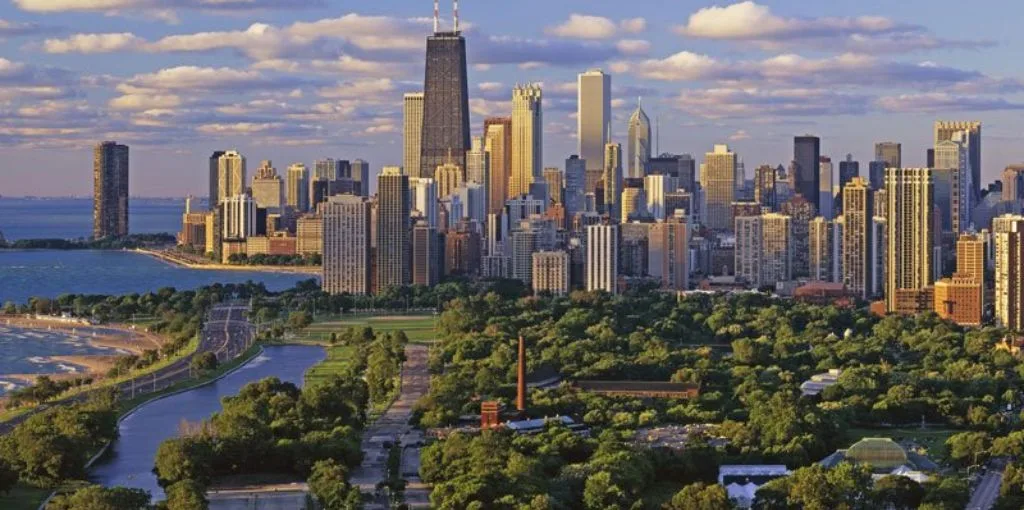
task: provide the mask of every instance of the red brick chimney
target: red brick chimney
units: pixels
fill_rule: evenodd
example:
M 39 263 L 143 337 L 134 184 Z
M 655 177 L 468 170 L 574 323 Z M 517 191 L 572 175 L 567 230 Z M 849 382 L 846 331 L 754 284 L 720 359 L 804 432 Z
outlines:
M 526 394 L 527 390 L 526 381 L 526 357 L 525 342 L 523 337 L 519 335 L 518 346 L 517 388 L 517 395 L 516 406 L 518 411 L 522 416 L 526 411 Z

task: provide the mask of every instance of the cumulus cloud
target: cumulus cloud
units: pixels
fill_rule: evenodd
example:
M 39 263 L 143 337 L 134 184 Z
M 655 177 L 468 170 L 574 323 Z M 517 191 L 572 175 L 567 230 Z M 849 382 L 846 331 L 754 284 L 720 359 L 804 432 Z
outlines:
M 771 48 L 814 40 L 827 41 L 854 51 L 908 51 L 946 47 L 978 47 L 992 44 L 984 41 L 961 41 L 941 39 L 930 34 L 924 27 L 898 22 L 883 16 L 830 17 L 786 17 L 773 13 L 769 7 L 749 0 L 724 6 L 714 6 L 703 8 L 690 15 L 686 24 L 674 27 L 677 33 L 693 38 L 748 42 Z
M 142 93 L 155 90 L 186 91 L 228 91 L 285 88 L 293 87 L 300 82 L 295 78 L 285 76 L 277 77 L 268 77 L 255 70 L 244 70 L 224 67 L 216 68 L 189 66 L 179 66 L 171 68 L 162 69 L 157 72 L 137 75 L 118 85 L 117 90 L 125 94 Z
M 863 114 L 869 110 L 871 97 L 864 95 L 842 93 L 824 89 L 788 89 L 732 88 L 725 87 L 700 90 L 685 89 L 671 102 L 675 107 L 685 112 L 710 119 L 731 118 L 752 118 L 772 115 L 781 116 L 799 116 Z
M 33 23 L 20 22 L 7 20 L 0 18 L 0 39 L 11 37 L 34 35 L 46 32 L 52 31 L 53 29 Z
M 896 113 L 902 113 L 963 112 L 969 112 L 999 110 L 1019 110 L 1024 109 L 1024 103 L 1008 101 L 1002 98 L 954 95 L 942 92 L 932 92 L 934 93 L 906 94 L 884 96 L 877 99 L 876 104 L 883 110 Z
M 649 53 L 651 46 L 651 42 L 644 40 L 628 39 L 624 39 L 616 42 L 616 47 L 621 54 L 626 55 L 645 55 Z
M 749 139 L 750 135 L 744 129 L 740 129 L 729 135 L 728 140 L 731 141 L 740 141 Z
M 549 35 L 560 37 L 584 39 L 606 39 L 614 36 L 617 31 L 617 26 L 613 21 L 605 17 L 576 14 L 575 13 L 570 15 L 569 19 L 561 24 L 549 27 L 544 31 Z
M 646 19 L 640 17 L 622 20 L 619 24 L 620 30 L 627 33 L 634 34 L 643 33 L 646 29 Z
M 378 96 L 383 93 L 391 92 L 396 89 L 395 85 L 390 79 L 384 78 L 379 79 L 352 81 L 339 83 L 333 86 L 321 88 L 317 92 L 319 96 L 326 98 L 349 99 L 357 99 L 372 98 Z
M 179 96 L 171 94 L 164 95 L 142 94 L 128 94 L 111 99 L 108 104 L 113 110 L 158 110 L 174 108 L 181 105 L 182 102 Z
M 89 54 L 98 53 L 106 53 L 131 49 L 145 45 L 145 40 L 130 33 L 81 34 L 76 34 L 64 39 L 48 39 L 44 41 L 43 48 L 45 52 L 54 54 L 75 53 Z

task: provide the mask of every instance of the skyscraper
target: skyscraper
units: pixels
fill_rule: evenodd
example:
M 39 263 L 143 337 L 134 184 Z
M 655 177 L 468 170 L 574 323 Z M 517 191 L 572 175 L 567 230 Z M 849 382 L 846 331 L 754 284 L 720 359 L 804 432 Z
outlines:
M 809 223 L 815 216 L 815 209 L 812 203 L 801 195 L 797 194 L 782 204 L 780 208 L 781 212 L 790 217 L 792 252 L 792 270 L 794 278 L 805 277 L 810 275 L 808 242 L 809 234 Z
M 257 170 L 252 183 L 252 193 L 258 207 L 266 209 L 280 209 L 282 205 L 283 188 L 282 182 L 270 160 L 264 160 Z
M 666 193 L 674 191 L 676 179 L 666 175 L 658 175 L 649 175 L 644 178 L 644 187 L 646 202 L 646 211 L 656 220 L 663 220 L 667 218 L 666 209 Z M 685 211 L 687 215 L 691 211 Z
M 412 285 L 433 286 L 440 282 L 441 270 L 440 266 L 442 248 L 437 230 L 421 219 L 413 226 L 411 251 L 412 255 Z
M 778 177 L 777 173 L 777 169 L 769 165 L 761 165 L 755 169 L 754 184 L 754 201 L 771 211 L 775 211 L 778 206 L 776 187 Z
M 854 160 L 851 154 L 847 154 L 846 159 L 839 162 L 839 174 L 838 191 L 835 198 L 833 212 L 836 217 L 843 215 L 843 204 L 842 200 L 844 187 L 855 177 L 859 177 L 859 162 Z
M 359 194 L 364 197 L 369 197 L 369 191 L 370 182 L 369 177 L 369 163 L 361 159 L 356 159 L 351 162 L 351 177 L 354 182 L 358 184 Z
M 563 296 L 569 293 L 570 259 L 567 252 L 559 250 L 560 251 L 544 251 L 532 253 L 532 287 L 535 294 L 549 293 L 555 296 Z
M 643 178 L 647 172 L 647 164 L 651 157 L 651 126 L 649 118 L 643 110 L 639 99 L 637 108 L 629 119 L 627 148 L 628 154 L 628 178 Z
M 129 147 L 113 141 L 106 141 L 94 146 L 94 163 L 93 176 L 94 184 L 93 207 L 93 237 L 98 239 L 108 237 L 123 237 L 129 234 Z
M 490 172 L 490 180 L 488 198 L 489 203 L 488 210 L 491 214 L 500 213 L 503 209 L 506 201 L 509 197 L 509 187 L 512 165 L 512 125 L 510 117 L 492 117 L 485 120 L 484 127 L 485 149 L 489 156 Z
M 247 179 L 246 160 L 240 153 L 234 150 L 228 150 L 218 160 L 218 202 L 222 201 L 227 198 L 245 193 Z
M 377 208 L 377 266 L 377 279 L 375 288 L 377 292 L 384 292 L 389 288 L 407 285 L 411 281 L 410 252 L 410 208 L 409 177 L 403 174 L 400 167 L 385 167 L 378 178 Z
M 985 305 L 985 297 L 984 274 L 986 262 L 986 243 L 982 235 L 962 234 L 957 241 L 957 269 L 952 278 L 947 278 L 937 281 L 935 285 L 935 311 L 941 317 L 963 325 L 979 326 L 982 322 Z
M 873 195 L 866 180 L 857 176 L 844 186 L 842 193 L 844 207 L 842 213 L 844 224 L 842 244 L 842 266 L 843 270 L 842 281 L 850 291 L 867 300 L 873 293 L 873 283 L 872 239 L 874 208 L 872 201 Z
M 1024 265 L 1024 216 L 1016 215 L 1004 215 L 992 219 L 995 268 L 995 310 L 996 320 L 999 325 L 1013 331 L 1021 331 L 1024 327 Z
M 816 212 L 822 210 L 819 201 L 820 177 L 820 138 L 810 135 L 794 137 L 794 166 L 795 171 L 792 177 L 794 184 L 794 191 L 800 194 L 814 206 Z
M 833 269 L 835 265 L 832 257 L 835 240 L 833 236 L 834 228 L 833 222 L 818 215 L 809 224 L 809 235 L 808 239 L 810 279 L 814 281 L 822 281 L 829 282 L 834 281 Z
M 616 217 L 619 211 L 618 203 L 621 195 L 623 177 L 622 172 L 622 148 L 620 144 L 610 142 L 605 146 L 603 175 L 602 179 L 604 192 L 604 201 L 605 212 L 612 217 Z
M 869 184 L 873 190 L 880 190 L 885 188 L 885 178 L 887 163 L 884 161 L 871 161 L 869 164 Z
M 297 163 L 289 166 L 286 177 L 286 205 L 293 208 L 297 211 L 304 212 L 309 210 L 310 193 L 309 176 L 307 168 L 302 163 Z
M 465 152 L 470 149 L 469 111 L 466 56 L 466 42 L 459 29 L 457 11 L 453 31 L 440 31 L 438 14 L 435 10 L 434 34 L 427 38 L 421 146 L 420 176 L 432 177 L 436 168 L 447 161 L 449 153 L 453 154 L 459 167 L 465 168 Z
M 789 216 L 776 213 L 770 213 L 759 216 L 742 216 L 735 219 L 736 242 L 735 253 L 735 275 L 754 287 L 773 286 L 778 282 L 792 279 L 792 263 L 793 249 L 791 241 L 792 235 Z
M 727 145 L 715 145 L 714 151 L 705 154 L 705 163 L 701 164 L 700 178 L 704 193 L 705 206 L 704 210 L 706 226 L 714 230 L 725 231 L 730 231 L 734 229 L 731 205 L 735 199 L 736 193 L 735 171 L 737 162 L 736 154 L 730 151 Z
M 901 143 L 893 142 L 877 142 L 875 145 L 875 161 L 881 161 L 885 162 L 887 168 L 902 168 L 902 160 L 901 156 L 902 148 Z
M 511 144 L 511 172 L 508 196 L 513 197 L 529 193 L 530 184 L 540 179 L 543 165 L 543 139 L 542 92 L 538 84 L 515 85 L 513 92 L 511 125 L 512 129 Z
M 245 193 L 225 198 L 220 205 L 222 209 L 222 239 L 235 241 L 244 240 L 255 235 L 257 227 L 256 205 L 252 197 Z
M 421 176 L 422 140 L 423 132 L 424 92 L 406 93 L 403 100 L 403 159 L 404 171 L 412 178 L 417 178 Z
M 487 188 L 489 184 L 489 176 L 490 170 L 489 159 L 489 155 L 485 148 L 484 137 L 472 137 L 471 144 L 471 149 L 467 152 L 466 159 L 466 182 L 479 184 Z
M 819 186 L 818 201 L 819 207 L 818 214 L 823 217 L 829 220 L 833 219 L 835 215 L 833 204 L 833 191 L 834 169 L 831 159 L 827 156 L 821 156 L 819 160 L 820 169 L 819 172 Z
M 210 211 L 215 210 L 220 198 L 219 189 L 219 163 L 220 157 L 224 155 L 226 151 L 214 151 L 209 159 L 209 190 L 208 207 Z
M 949 140 L 936 143 L 934 151 L 933 161 L 934 196 L 935 202 L 941 213 L 942 232 L 960 233 L 966 230 L 969 222 L 968 196 L 972 191 L 968 189 L 969 169 L 968 153 L 965 147 L 958 142 Z
M 887 227 L 887 282 L 885 295 L 888 312 L 914 314 L 932 309 L 933 305 L 929 290 L 934 281 L 934 209 L 932 170 L 925 168 L 888 168 L 886 173 Z
M 591 225 L 587 227 L 587 234 L 586 247 L 587 251 L 586 266 L 586 291 L 603 291 L 613 294 L 617 294 L 618 257 L 618 225 L 611 224 L 609 225 Z
M 970 189 L 971 200 L 975 201 L 980 198 L 982 161 L 981 160 L 981 135 L 982 125 L 980 121 L 935 121 L 934 128 L 934 142 L 936 146 L 940 142 L 953 139 L 957 132 L 964 132 L 966 136 L 965 145 L 967 145 L 971 184 Z
M 547 183 L 549 199 L 553 204 L 562 204 L 564 200 L 564 180 L 562 170 L 556 167 L 548 167 L 543 170 L 544 183 Z
M 585 205 L 585 194 L 586 162 L 577 155 L 572 155 L 565 161 L 565 171 L 564 180 L 565 184 L 564 199 L 566 214 L 567 218 L 572 218 L 578 213 L 584 211 Z
M 450 161 L 440 166 L 435 170 L 435 180 L 437 184 L 438 199 L 448 198 L 455 190 L 464 183 L 462 168 L 457 165 L 454 161 Z
M 438 211 L 438 194 L 436 180 L 429 178 L 409 178 L 409 183 L 411 195 L 411 210 L 418 214 L 417 215 L 425 219 L 430 226 L 437 228 L 439 224 Z
M 603 161 L 605 146 L 608 142 L 611 131 L 612 116 L 611 111 L 611 77 L 600 70 L 591 70 L 578 75 L 578 109 L 577 113 L 578 131 L 578 153 L 581 159 L 585 160 L 589 171 L 599 173 L 603 171 Z
M 347 293 L 357 295 L 368 295 L 371 291 L 371 207 L 369 199 L 352 195 L 338 195 L 329 198 L 322 208 L 323 264 L 323 290 L 331 294 Z
M 660 278 L 662 288 L 680 291 L 688 290 L 690 266 L 689 255 L 690 230 L 688 222 L 688 215 L 685 211 L 679 210 L 664 221 L 651 224 L 649 232 L 648 267 L 652 277 Z

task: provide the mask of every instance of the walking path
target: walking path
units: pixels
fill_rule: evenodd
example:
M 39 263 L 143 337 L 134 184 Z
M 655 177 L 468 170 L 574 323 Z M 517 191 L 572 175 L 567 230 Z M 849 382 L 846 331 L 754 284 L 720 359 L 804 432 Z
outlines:
M 363 462 L 351 475 L 351 485 L 358 486 L 363 493 L 372 495 L 372 500 L 364 507 L 368 510 L 388 507 L 386 495 L 376 493 L 377 484 L 386 480 L 389 446 L 397 441 L 404 445 L 416 445 L 422 441 L 422 433 L 413 429 L 409 422 L 414 404 L 427 392 L 429 385 L 429 375 L 427 366 L 428 350 L 426 346 L 409 344 L 405 349 L 406 360 L 402 370 L 400 394 L 384 414 L 365 430 L 362 442 Z

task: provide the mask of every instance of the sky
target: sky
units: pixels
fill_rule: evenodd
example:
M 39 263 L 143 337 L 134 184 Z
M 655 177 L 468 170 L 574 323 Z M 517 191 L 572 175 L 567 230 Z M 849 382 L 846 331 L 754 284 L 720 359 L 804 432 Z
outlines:
M 613 75 L 614 138 L 625 139 L 628 118 L 640 96 L 649 117 L 660 125 L 657 147 L 662 152 L 695 154 L 699 160 L 717 143 L 728 143 L 746 163 L 748 176 L 758 164 L 787 164 L 792 158 L 792 136 L 812 133 L 822 138 L 822 155 L 870 161 L 875 141 L 902 141 L 904 166 L 923 165 L 935 119 L 983 121 L 983 183 L 996 179 L 1006 165 L 1023 160 L 1024 63 L 1015 50 L 1024 46 L 1024 3 L 1014 0 L 991 0 L 970 5 L 950 0 L 763 0 L 732 3 L 682 0 L 595 1 L 591 0 L 462 0 L 460 25 L 467 39 L 473 135 L 481 134 L 484 116 L 509 114 L 511 90 L 515 83 L 538 82 L 544 87 L 544 164 L 561 167 L 576 150 L 576 74 L 597 67 Z M 251 175 L 261 160 L 270 159 L 281 173 L 290 163 L 326 158 L 369 160 L 372 171 L 401 163 L 402 94 L 422 89 L 425 39 L 432 29 L 432 2 L 425 0 L 373 0 L 360 3 L 338 0 L 0 0 L 0 195 L 85 196 L 92 192 L 92 144 L 109 138 L 131 146 L 131 195 L 163 197 L 206 194 L 207 157 L 213 150 L 238 149 L 247 157 Z M 451 28 L 451 2 L 441 1 L 443 28 Z

